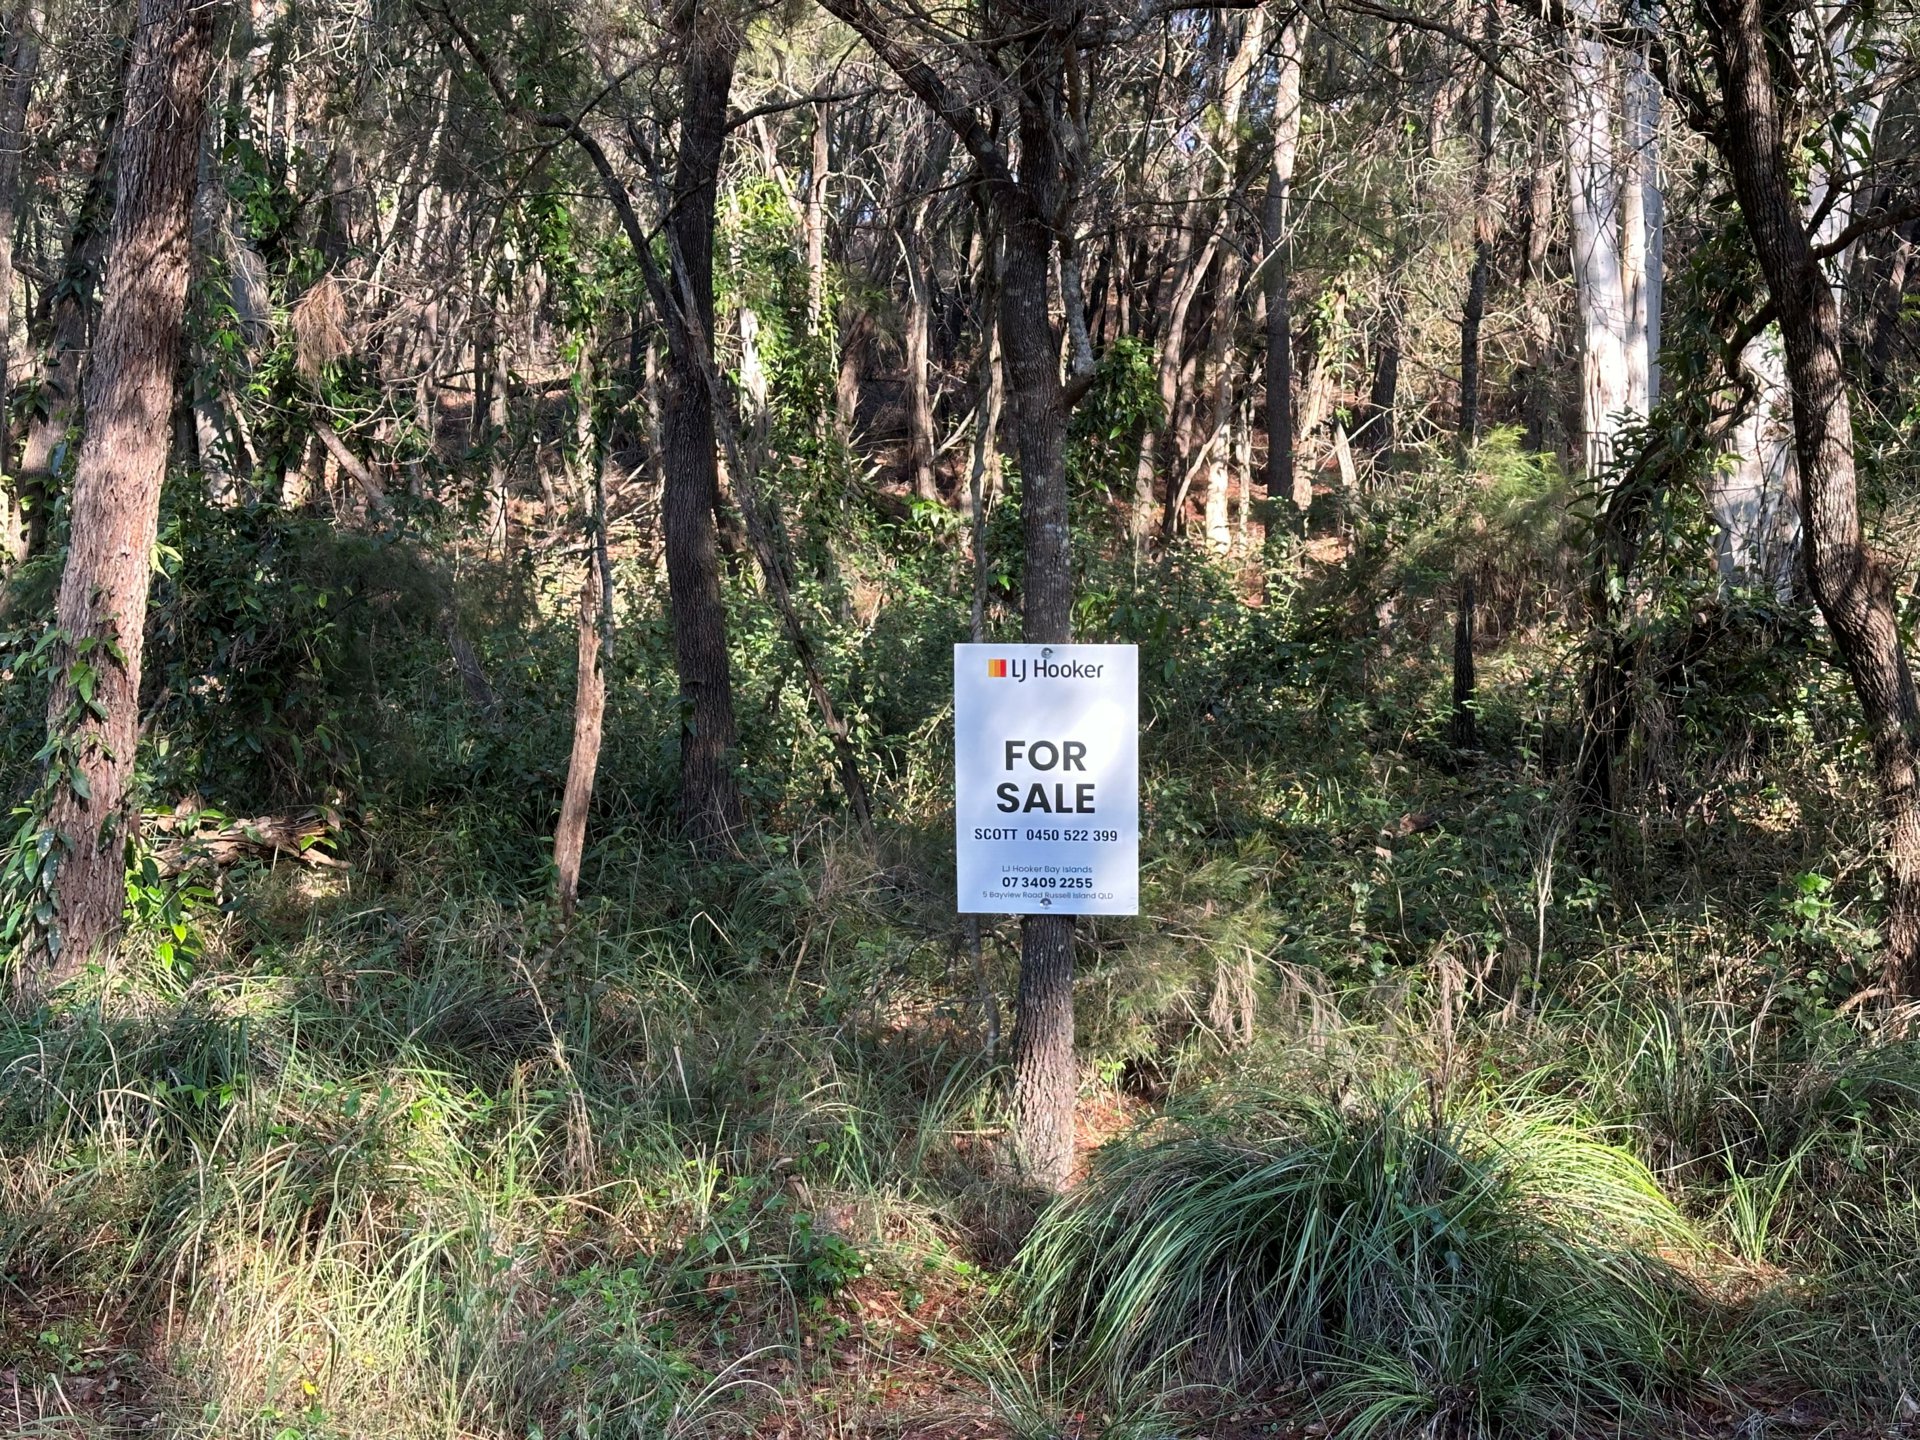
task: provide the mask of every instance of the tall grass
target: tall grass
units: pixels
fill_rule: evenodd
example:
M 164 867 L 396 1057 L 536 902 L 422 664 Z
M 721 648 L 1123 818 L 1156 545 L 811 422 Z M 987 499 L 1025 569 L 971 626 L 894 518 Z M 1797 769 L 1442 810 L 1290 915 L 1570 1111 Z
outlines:
M 1309 1387 L 1346 1433 L 1546 1434 L 1645 1414 L 1668 1379 L 1666 1334 L 1694 1297 L 1663 1254 L 1699 1247 L 1692 1229 L 1633 1156 L 1590 1135 L 1565 1109 L 1533 1095 L 1489 1095 L 1444 1108 L 1430 1092 L 1404 1088 L 1371 1098 L 1269 1093 L 1183 1118 L 1169 1131 L 1150 1132 L 1108 1154 L 1085 1185 L 1044 1219 L 1020 1261 L 1029 1320 L 1045 1332 L 1069 1337 L 1092 1370 L 1110 1375 L 1164 1367 L 1238 1387 L 1260 1382 Z
M 561 936 L 540 914 L 422 884 L 412 894 L 288 896 L 280 879 L 257 880 L 190 983 L 157 994 L 136 962 L 103 994 L 57 1013 L 0 1021 L 0 1368 L 90 1395 L 109 1377 L 169 1434 L 304 1439 L 465 1435 L 693 1436 L 750 1433 L 800 1375 L 812 1335 L 839 1325 L 837 1296 L 877 1267 L 924 1286 L 945 1252 L 941 1211 L 966 1206 L 982 1175 L 957 1138 L 984 1128 L 981 1067 L 927 1003 L 907 948 L 872 945 L 871 881 L 791 864 L 722 875 L 715 905 L 679 924 L 651 905 L 637 929 L 600 919 Z M 795 950 L 794 931 L 830 911 L 853 946 Z

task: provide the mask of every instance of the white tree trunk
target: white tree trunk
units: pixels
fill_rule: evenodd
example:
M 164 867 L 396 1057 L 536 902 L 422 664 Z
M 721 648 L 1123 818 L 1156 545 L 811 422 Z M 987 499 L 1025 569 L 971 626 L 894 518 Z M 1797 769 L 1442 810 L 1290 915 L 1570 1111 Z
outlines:
M 1644 417 L 1658 403 L 1660 386 L 1659 359 L 1664 256 L 1664 201 L 1659 172 L 1658 133 L 1662 90 L 1650 69 L 1647 45 L 1643 43 L 1626 52 L 1622 94 L 1625 176 L 1623 195 L 1623 269 L 1627 315 L 1628 411 Z
M 1572 260 L 1583 333 L 1582 370 L 1582 413 L 1586 466 L 1592 474 L 1609 462 L 1620 415 L 1629 406 L 1628 317 L 1620 224 L 1622 197 L 1613 140 L 1614 61 L 1603 40 L 1575 35 L 1571 40 L 1571 62 L 1566 107 Z

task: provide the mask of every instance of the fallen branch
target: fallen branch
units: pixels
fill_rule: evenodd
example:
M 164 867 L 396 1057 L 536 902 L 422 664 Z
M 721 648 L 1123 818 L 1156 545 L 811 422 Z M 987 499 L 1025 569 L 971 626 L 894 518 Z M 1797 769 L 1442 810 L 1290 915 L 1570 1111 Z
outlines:
M 280 814 L 233 820 L 210 812 L 187 811 L 150 821 L 150 828 L 158 835 L 172 837 L 154 846 L 154 858 L 162 877 L 172 877 L 203 863 L 222 869 L 248 859 L 275 859 L 284 855 L 312 868 L 346 870 L 347 863 L 317 848 L 343 831 L 341 816 L 330 808 L 312 808 Z

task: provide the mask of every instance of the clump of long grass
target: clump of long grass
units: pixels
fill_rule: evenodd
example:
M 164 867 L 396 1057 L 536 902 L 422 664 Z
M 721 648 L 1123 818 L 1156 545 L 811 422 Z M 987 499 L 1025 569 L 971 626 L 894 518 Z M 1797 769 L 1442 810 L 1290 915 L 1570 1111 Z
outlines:
M 1649 1414 L 1668 1375 L 1669 1335 L 1692 1304 L 1690 1286 L 1669 1258 L 1694 1247 L 1693 1231 L 1637 1158 L 1583 1129 L 1565 1107 L 1533 1096 L 1486 1095 L 1450 1107 L 1413 1085 L 1384 1096 L 1343 1101 L 1315 1095 L 1261 1095 L 1198 1113 L 1114 1147 L 1083 1186 L 1041 1220 L 1017 1267 L 1029 1322 L 1067 1340 L 1095 1374 L 1166 1368 L 1229 1384 L 1305 1385 L 1348 1435 L 1411 1433 L 1478 1435 L 1567 1433 L 1588 1420 L 1622 1423 Z

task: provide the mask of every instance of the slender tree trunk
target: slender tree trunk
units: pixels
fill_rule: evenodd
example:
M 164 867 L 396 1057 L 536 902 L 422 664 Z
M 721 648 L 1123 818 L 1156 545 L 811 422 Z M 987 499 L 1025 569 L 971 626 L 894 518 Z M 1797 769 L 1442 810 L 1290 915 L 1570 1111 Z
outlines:
M 1472 576 L 1463 576 L 1458 583 L 1453 662 L 1451 739 L 1455 749 L 1470 750 L 1477 746 L 1475 646 L 1475 592 Z
M 997 499 L 999 462 L 998 432 L 1005 395 L 1001 345 L 998 329 L 995 325 L 982 337 L 979 388 L 976 414 L 975 447 L 969 491 L 969 519 L 974 537 L 976 566 L 984 566 L 984 528 L 986 512 Z M 976 588 L 976 604 L 982 604 L 984 591 Z
M 1156 475 L 1166 466 L 1181 393 L 1180 379 L 1188 316 L 1220 240 L 1220 229 L 1216 227 L 1196 258 L 1193 254 L 1193 228 L 1198 219 L 1196 200 L 1198 189 L 1197 175 L 1189 190 L 1180 236 L 1176 241 L 1173 264 L 1177 277 L 1158 356 L 1159 395 L 1166 424 L 1150 429 L 1143 439 L 1136 465 L 1136 482 L 1131 524 L 1136 546 L 1143 545 L 1152 528 L 1156 508 L 1154 494 Z M 1178 478 L 1167 475 L 1168 505 L 1172 505 Z
M 935 503 L 940 499 L 934 469 L 936 438 L 930 379 L 931 305 L 931 277 L 919 251 L 926 241 L 925 220 L 926 201 L 916 203 L 914 218 L 904 247 L 907 284 L 904 344 L 908 406 L 908 474 L 913 495 L 922 502 Z
M 1075 379 L 1082 379 L 1094 373 L 1096 362 L 1086 303 L 1086 290 L 1078 237 L 1062 234 L 1059 245 L 1061 295 L 1065 321 L 1068 374 Z
M 1208 546 L 1222 554 L 1231 548 L 1229 495 L 1233 470 L 1233 429 L 1237 406 L 1237 346 L 1244 256 L 1240 247 L 1229 243 L 1222 254 L 1214 297 L 1206 370 L 1213 397 L 1207 442 L 1207 490 L 1203 501 Z M 1234 55 L 1223 76 L 1219 127 L 1223 152 L 1229 155 L 1255 61 L 1263 58 L 1266 12 L 1257 8 L 1248 15 Z M 1222 177 L 1230 192 L 1224 209 L 1237 213 L 1244 197 L 1244 179 L 1231 161 L 1222 166 Z
M 1072 636 L 1073 580 L 1066 468 L 1067 411 L 1060 371 L 1060 353 L 1050 316 L 1050 272 L 1055 235 L 1074 226 L 1063 146 L 1065 90 L 1078 71 L 1076 21 L 1049 7 L 1015 2 L 987 14 L 1018 100 L 1018 173 L 969 109 L 952 103 L 944 83 L 927 62 L 894 39 L 888 22 L 861 0 L 823 0 L 830 12 L 852 25 L 911 88 L 945 117 L 986 173 L 989 193 L 1006 226 L 998 318 L 1020 466 L 1022 521 L 1025 545 L 1023 638 L 1029 643 L 1064 644 Z M 1063 1186 L 1071 1168 L 1078 1069 L 1074 1049 L 1073 985 L 1075 924 L 1072 916 L 1028 916 L 1023 925 L 1019 1015 L 1013 1045 L 1011 1088 L 1016 1154 L 1027 1174 L 1044 1186 Z
M 1792 400 L 1782 339 L 1775 327 L 1750 342 L 1738 361 L 1750 388 L 1750 408 L 1730 436 L 1731 462 L 1715 472 L 1712 492 L 1722 572 L 1733 582 L 1764 587 L 1783 599 L 1792 597 L 1801 567 L 1801 534 L 1798 516 L 1800 480 L 1793 439 Z M 1881 98 L 1870 89 L 1860 101 L 1842 111 L 1828 124 L 1828 154 L 1814 153 L 1807 177 L 1807 195 L 1800 209 L 1806 224 L 1819 226 L 1811 238 L 1817 246 L 1834 239 L 1853 217 L 1854 189 L 1846 158 L 1854 134 L 1872 137 L 1880 116 Z M 1836 82 L 1849 86 L 1861 78 L 1855 49 L 1864 38 L 1857 21 L 1826 26 L 1824 21 L 1841 19 L 1837 11 L 1823 15 L 1826 57 Z M 1859 247 L 1851 246 L 1821 266 L 1842 304 L 1846 280 Z
M 1911 226 L 1885 237 L 1883 254 L 1876 269 L 1874 293 L 1868 318 L 1868 336 L 1865 348 L 1868 393 L 1876 407 L 1884 411 L 1891 409 L 1895 402 L 1891 364 L 1894 344 L 1902 319 L 1911 278 L 1920 272 L 1913 260 L 1920 249 L 1920 226 Z
M 1397 444 L 1395 413 L 1397 402 L 1404 316 L 1402 295 L 1406 278 L 1405 263 L 1397 261 L 1389 273 L 1388 292 L 1375 341 L 1376 349 L 1375 361 L 1363 422 L 1356 435 L 1377 457 L 1390 458 Z
M 488 353 L 492 363 L 486 410 L 486 433 L 488 438 L 489 488 L 489 544 L 497 546 L 503 560 L 509 553 L 511 516 L 510 505 L 510 420 L 509 397 L 511 381 L 507 334 L 496 318 L 491 327 L 493 342 Z
M 826 289 L 825 243 L 827 186 L 830 163 L 830 106 L 822 101 L 814 106 L 814 125 L 811 140 L 811 157 L 803 221 L 807 283 L 807 325 L 809 336 L 818 334 L 823 318 Z
M 45 22 L 45 0 L 19 0 L 8 19 L 5 72 L 0 77 L 0 577 L 27 556 L 29 533 L 25 496 L 15 474 L 4 418 L 9 411 L 13 375 L 11 367 L 12 297 L 14 286 L 14 238 L 21 210 L 26 115 L 39 68 L 40 34 Z
M 142 0 L 129 75 L 102 315 L 86 386 L 87 429 L 77 462 L 71 510 L 72 540 L 56 606 L 56 676 L 48 713 L 51 800 L 48 824 L 58 838 L 53 929 L 40 963 L 22 966 L 21 984 L 30 997 L 76 976 L 89 961 L 107 958 L 122 933 L 126 851 L 133 824 L 127 801 L 138 733 L 140 676 L 151 562 L 166 463 L 190 259 L 189 230 L 212 49 L 214 7 L 189 0 Z
M 576 908 L 589 809 L 601 751 L 606 692 L 603 654 L 612 634 L 612 582 L 606 533 L 604 458 L 594 426 L 590 363 L 583 358 L 577 383 L 575 454 L 582 476 L 589 518 L 588 557 L 579 598 L 576 691 L 572 743 L 554 845 L 557 898 L 562 917 L 570 917 Z
M 1235 343 L 1242 260 L 1238 248 L 1229 247 L 1222 255 L 1208 345 L 1207 369 L 1212 391 L 1211 427 L 1206 442 L 1207 487 L 1203 502 L 1208 547 L 1222 554 L 1231 547 L 1228 504 L 1232 457 L 1232 430 L 1236 401 L 1235 370 Z
M 1492 203 L 1492 172 L 1494 159 L 1496 78 L 1490 66 L 1483 75 L 1478 100 L 1473 188 L 1474 200 L 1474 253 L 1461 327 L 1461 379 L 1458 437 L 1462 451 L 1475 444 L 1479 434 L 1481 347 L 1481 328 L 1490 286 L 1494 247 L 1498 226 Z M 1483 40 L 1492 52 L 1499 43 L 1497 4 L 1489 2 L 1483 11 Z
M 1270 500 L 1294 496 L 1293 363 L 1290 300 L 1289 200 L 1297 159 L 1302 118 L 1301 89 L 1307 22 L 1304 10 L 1291 16 L 1279 34 L 1270 164 L 1263 219 L 1263 236 L 1266 252 L 1264 279 L 1267 308 L 1266 318 L 1265 425 L 1268 449 L 1266 487 Z M 1298 511 L 1304 526 L 1305 509 Z
M 1808 580 L 1860 700 L 1881 792 L 1886 851 L 1888 911 L 1884 988 L 1890 1000 L 1920 992 L 1920 704 L 1901 638 L 1890 578 L 1866 545 L 1859 511 L 1840 310 L 1795 203 L 1784 113 L 1795 106 L 1778 93 L 1763 0 L 1706 0 L 1726 122 L 1719 136 L 1756 255 L 1778 315 L 1792 404 Z
M 1534 451 L 1561 450 L 1553 376 L 1554 324 L 1549 292 L 1548 261 L 1553 231 L 1554 162 L 1549 141 L 1549 121 L 1542 117 L 1537 130 L 1524 204 L 1526 218 L 1525 339 L 1524 404 L 1527 448 Z
M 835 425 L 843 442 L 852 443 L 858 424 L 867 354 L 874 326 L 871 313 L 860 309 L 847 326 L 840 353 L 835 392 Z
M 733 768 L 737 736 L 715 520 L 719 489 L 715 422 L 699 360 L 710 366 L 714 316 L 713 247 L 718 183 L 732 79 L 742 38 L 732 19 L 700 7 L 685 26 L 684 107 L 669 226 L 675 254 L 685 273 L 675 276 L 676 295 L 692 298 L 689 343 L 708 352 L 683 364 L 670 354 L 662 416 L 665 486 L 662 504 L 676 659 L 684 706 L 681 730 L 681 803 L 683 819 L 697 845 L 710 850 L 724 845 L 745 820 Z
M 563 916 L 571 916 L 577 903 L 587 819 L 601 748 L 606 689 L 602 658 L 602 610 L 599 565 L 590 559 L 579 596 L 576 692 L 571 752 L 554 843 L 558 903 Z

